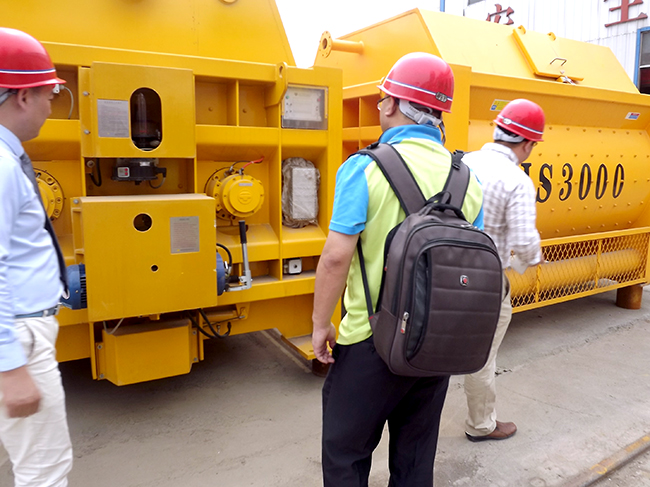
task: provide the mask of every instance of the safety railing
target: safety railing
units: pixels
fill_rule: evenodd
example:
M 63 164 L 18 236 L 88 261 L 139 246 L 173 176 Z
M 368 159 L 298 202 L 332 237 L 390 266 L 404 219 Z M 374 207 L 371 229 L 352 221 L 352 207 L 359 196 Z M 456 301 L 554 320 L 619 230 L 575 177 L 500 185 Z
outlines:
M 650 227 L 635 229 L 565 238 L 549 239 L 542 242 L 544 263 L 527 269 L 522 275 L 509 268 L 506 273 L 511 285 L 511 298 L 514 312 L 522 311 L 632 285 L 647 283 L 648 248 L 650 240 Z

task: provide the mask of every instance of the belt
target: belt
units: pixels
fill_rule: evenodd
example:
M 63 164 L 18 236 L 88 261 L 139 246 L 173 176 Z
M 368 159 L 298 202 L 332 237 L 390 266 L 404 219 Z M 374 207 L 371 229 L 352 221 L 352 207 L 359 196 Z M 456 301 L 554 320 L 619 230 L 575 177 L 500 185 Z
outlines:
M 58 314 L 59 310 L 59 305 L 54 306 L 54 307 L 36 312 L 33 313 L 16 315 L 15 317 L 16 319 L 31 318 L 35 318 L 53 316 Z

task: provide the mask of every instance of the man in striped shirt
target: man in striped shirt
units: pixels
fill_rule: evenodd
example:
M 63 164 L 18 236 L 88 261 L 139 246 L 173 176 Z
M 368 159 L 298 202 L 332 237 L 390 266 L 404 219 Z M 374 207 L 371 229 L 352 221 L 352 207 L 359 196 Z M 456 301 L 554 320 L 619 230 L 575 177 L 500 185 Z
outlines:
M 519 99 L 511 102 L 502 110 L 495 121 L 494 142 L 485 144 L 481 150 L 467 154 L 463 160 L 474 172 L 481 183 L 483 190 L 484 222 L 485 230 L 493 239 L 497 247 L 504 269 L 511 267 L 520 272 L 542 260 L 539 234 L 536 227 L 535 189 L 532 181 L 519 165 L 529 157 L 536 144 L 542 141 L 544 122 L 544 113 L 538 105 L 528 100 Z M 496 397 L 495 377 L 497 352 L 509 325 L 512 313 L 509 282 L 504 275 L 504 297 L 498 324 L 488 361 L 481 371 L 465 376 L 465 389 L 468 407 L 468 414 L 466 422 L 466 436 L 470 441 L 503 440 L 513 436 L 517 429 L 515 423 L 498 421 L 495 407 Z

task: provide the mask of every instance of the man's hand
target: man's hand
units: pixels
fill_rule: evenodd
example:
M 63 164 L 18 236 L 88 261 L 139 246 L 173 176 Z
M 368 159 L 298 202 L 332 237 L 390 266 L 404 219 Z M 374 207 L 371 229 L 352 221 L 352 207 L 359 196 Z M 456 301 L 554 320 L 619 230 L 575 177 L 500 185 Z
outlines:
M 38 412 L 41 399 L 41 395 L 29 373 L 26 365 L 16 369 L 0 373 L 0 384 L 2 391 L 2 401 L 7 411 L 7 415 L 11 418 L 27 417 Z
M 324 364 L 331 364 L 335 361 L 327 347 L 329 342 L 330 349 L 334 347 L 336 340 L 336 330 L 333 324 L 329 323 L 330 324 L 324 327 L 320 326 L 315 326 L 312 335 L 312 343 L 314 352 L 317 359 Z
M 314 308 L 312 316 L 313 326 L 312 341 L 314 352 L 318 360 L 326 365 L 335 362 L 327 348 L 328 342 L 333 349 L 336 339 L 336 329 L 330 321 L 345 286 L 346 279 L 352 258 L 356 250 L 356 245 L 360 234 L 352 235 L 341 234 L 335 231 L 330 231 L 326 241 L 317 267 L 314 294 Z

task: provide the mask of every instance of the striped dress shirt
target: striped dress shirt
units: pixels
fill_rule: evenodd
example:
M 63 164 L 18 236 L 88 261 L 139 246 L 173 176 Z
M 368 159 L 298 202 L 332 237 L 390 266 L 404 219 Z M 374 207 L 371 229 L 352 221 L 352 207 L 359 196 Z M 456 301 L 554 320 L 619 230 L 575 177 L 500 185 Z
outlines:
M 503 268 L 511 267 L 511 258 L 516 257 L 520 263 L 526 266 L 534 265 L 542 261 L 539 232 L 536 227 L 536 201 L 535 190 L 532 180 L 519 166 L 518 158 L 509 147 L 496 143 L 486 143 L 481 150 L 466 154 L 463 160 L 475 173 L 483 188 L 484 230 L 491 236 L 497 247 Z

